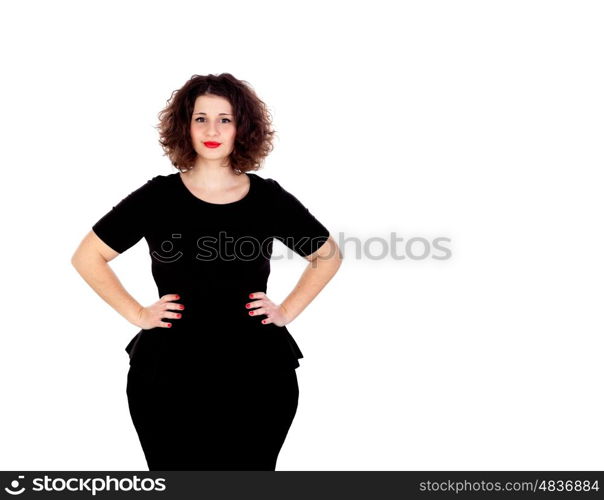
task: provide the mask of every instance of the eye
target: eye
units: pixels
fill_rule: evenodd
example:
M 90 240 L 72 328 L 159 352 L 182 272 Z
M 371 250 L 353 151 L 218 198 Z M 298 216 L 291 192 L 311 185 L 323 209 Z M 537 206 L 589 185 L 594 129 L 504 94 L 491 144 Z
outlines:
M 198 122 L 202 122 L 199 120 L 205 120 L 205 117 L 198 117 L 193 121 Z M 226 118 L 222 118 L 222 120 L 226 120 L 227 123 L 231 123 L 233 121 L 230 119 Z M 223 122 L 224 124 L 224 121 Z

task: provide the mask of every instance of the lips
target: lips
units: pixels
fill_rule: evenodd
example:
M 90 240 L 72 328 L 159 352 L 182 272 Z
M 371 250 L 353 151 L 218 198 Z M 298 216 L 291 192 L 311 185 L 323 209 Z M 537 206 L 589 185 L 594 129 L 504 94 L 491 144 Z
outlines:
M 205 142 L 203 143 L 206 147 L 211 148 L 215 148 L 221 145 L 221 143 L 215 142 L 209 141 L 211 142 Z

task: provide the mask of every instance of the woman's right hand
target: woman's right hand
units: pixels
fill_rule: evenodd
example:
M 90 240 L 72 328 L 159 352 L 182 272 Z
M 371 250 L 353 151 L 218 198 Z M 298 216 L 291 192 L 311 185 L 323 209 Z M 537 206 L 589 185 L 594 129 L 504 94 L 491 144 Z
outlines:
M 169 328 L 173 325 L 171 323 L 162 321 L 162 318 L 170 318 L 177 319 L 181 318 L 181 314 L 179 313 L 170 312 L 170 310 L 181 310 L 185 308 L 182 304 L 178 304 L 171 301 L 180 299 L 179 294 L 168 294 L 163 296 L 156 302 L 150 306 L 144 307 L 139 311 L 137 322 L 137 326 L 144 330 L 146 330 L 158 327 L 165 328 Z

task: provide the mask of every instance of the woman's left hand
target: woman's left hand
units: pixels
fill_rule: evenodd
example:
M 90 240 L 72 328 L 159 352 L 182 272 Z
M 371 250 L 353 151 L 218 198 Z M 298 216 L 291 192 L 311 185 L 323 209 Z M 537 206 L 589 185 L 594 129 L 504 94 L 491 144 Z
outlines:
M 266 315 L 266 318 L 262 319 L 261 323 L 264 324 L 272 323 L 279 327 L 284 326 L 291 321 L 282 305 L 278 305 L 272 302 L 264 292 L 254 292 L 249 294 L 249 298 L 254 300 L 245 304 L 246 309 L 250 309 L 249 314 L 252 316 Z

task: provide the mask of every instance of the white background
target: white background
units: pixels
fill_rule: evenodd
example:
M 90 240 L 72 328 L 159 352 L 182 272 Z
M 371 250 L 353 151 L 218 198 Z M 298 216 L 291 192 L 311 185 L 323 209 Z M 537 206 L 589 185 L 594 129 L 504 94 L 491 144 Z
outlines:
M 426 259 L 356 258 L 353 244 L 341 244 L 345 262 L 328 286 L 288 328 L 305 354 L 299 369 L 300 405 L 277 464 L 277 470 L 600 470 L 604 469 L 603 340 L 602 182 L 604 94 L 602 10 L 600 2 L 502 1 L 242 2 L 25 2 L 4 4 L 0 13 L 2 128 L 2 328 L 0 361 L 3 407 L 0 425 L 0 470 L 148 470 L 129 414 L 125 389 L 129 358 L 123 348 L 138 330 L 102 301 L 71 266 L 70 258 L 89 228 L 119 200 L 154 176 L 176 172 L 157 144 L 157 116 L 171 94 L 193 75 L 227 72 L 250 83 L 272 112 L 279 139 L 259 175 L 274 178 L 298 197 L 336 238 L 426 238 L 449 238 L 450 259 L 432 246 Z M 128 291 L 143 305 L 158 299 L 144 239 L 110 264 Z M 275 301 L 285 299 L 307 263 L 299 257 L 274 263 L 267 292 Z

